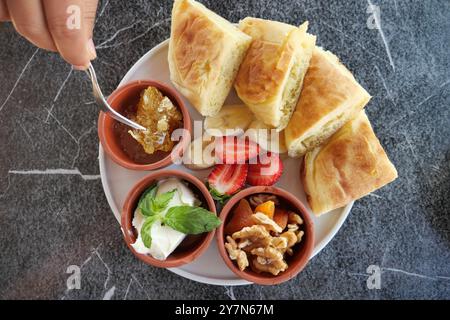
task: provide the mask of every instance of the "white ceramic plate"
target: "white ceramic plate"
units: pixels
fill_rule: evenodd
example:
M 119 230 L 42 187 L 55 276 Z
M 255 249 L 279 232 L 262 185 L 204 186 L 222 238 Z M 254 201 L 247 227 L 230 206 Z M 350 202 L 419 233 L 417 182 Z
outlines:
M 215 241 L 212 241 L 211 245 L 203 255 L 193 262 L 178 268 L 168 269 L 179 275 L 192 280 L 213 285 L 242 285 L 250 283 L 237 277 L 225 264 L 219 254 Z M 102 184 L 109 204 L 116 218 L 120 222 L 121 209 L 128 192 L 136 182 L 149 173 L 147 172 L 128 170 L 116 164 L 105 154 L 100 144 L 99 151 L 99 162 Z M 167 59 L 168 51 L 168 39 L 152 49 L 137 61 L 121 81 L 120 85 L 136 80 L 144 79 L 159 80 L 171 86 Z M 345 220 L 353 204 L 353 203 L 319 218 L 314 217 L 312 213 L 315 226 L 315 242 L 313 256 L 320 252 L 334 236 Z M 300 160 L 296 159 L 285 158 L 283 162 L 285 169 L 284 173 L 277 185 L 295 195 L 308 207 L 303 189 L 299 179 Z M 202 179 L 206 178 L 210 170 L 194 171 L 178 165 L 173 165 L 169 167 L 189 172 Z M 184 99 L 189 109 L 192 120 L 201 120 L 201 115 Z M 233 91 L 226 101 L 233 104 L 239 101 L 236 95 Z

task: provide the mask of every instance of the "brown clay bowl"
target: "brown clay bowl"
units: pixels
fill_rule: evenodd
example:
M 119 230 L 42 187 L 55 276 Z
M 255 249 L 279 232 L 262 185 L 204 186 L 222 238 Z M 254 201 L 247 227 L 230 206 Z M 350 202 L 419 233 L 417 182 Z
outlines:
M 197 178 L 192 175 L 182 171 L 174 170 L 161 170 L 156 172 L 151 173 L 138 182 L 127 195 L 122 211 L 121 218 L 121 225 L 125 241 L 128 247 L 136 257 L 145 263 L 153 266 L 165 268 L 177 267 L 191 262 L 202 254 L 208 247 L 214 237 L 215 231 L 199 235 L 193 236 L 188 235 L 174 252 L 165 260 L 159 260 L 147 255 L 137 253 L 130 244 L 135 243 L 137 236 L 137 232 L 132 225 L 132 221 L 137 204 L 142 193 L 156 181 L 171 177 L 176 177 L 188 183 L 203 205 L 207 209 L 216 214 L 215 203 L 205 185 Z
M 177 92 L 170 87 L 160 82 L 151 80 L 137 80 L 119 87 L 109 96 L 108 101 L 112 108 L 120 113 L 129 105 L 136 105 L 139 100 L 140 94 L 143 90 L 149 86 L 153 86 L 160 90 L 165 97 L 166 95 L 181 112 L 183 116 L 183 124 L 184 132 L 180 140 L 175 146 L 172 151 L 154 160 L 154 162 L 142 164 L 143 163 L 137 163 L 127 155 L 120 144 L 118 136 L 114 131 L 115 120 L 103 112 L 100 112 L 98 123 L 98 133 L 100 141 L 105 151 L 112 160 L 121 166 L 133 170 L 156 170 L 167 166 L 173 163 L 173 157 L 182 156 L 189 144 L 192 130 L 191 119 L 188 111 L 183 101 Z
M 307 264 L 313 251 L 314 243 L 314 226 L 311 218 L 303 204 L 294 196 L 288 192 L 279 188 L 273 187 L 268 187 L 251 187 L 240 192 L 231 198 L 221 211 L 220 217 L 222 224 L 217 230 L 217 234 L 216 238 L 220 254 L 226 264 L 235 274 L 241 278 L 254 283 L 262 285 L 275 285 L 289 280 L 296 276 Z M 294 255 L 285 259 L 288 264 L 288 269 L 275 277 L 269 273 L 257 273 L 253 271 L 248 266 L 243 272 L 239 269 L 235 261 L 231 260 L 225 247 L 225 242 L 224 227 L 231 217 L 231 213 L 240 200 L 249 196 L 262 193 L 272 194 L 277 196 L 284 205 L 301 216 L 304 222 L 303 227 L 304 235 L 301 242 L 294 247 Z

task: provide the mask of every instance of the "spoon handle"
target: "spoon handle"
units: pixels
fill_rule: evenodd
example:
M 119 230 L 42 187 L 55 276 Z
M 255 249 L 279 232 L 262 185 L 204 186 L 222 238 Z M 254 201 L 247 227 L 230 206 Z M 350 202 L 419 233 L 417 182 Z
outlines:
M 135 129 L 142 130 L 146 131 L 146 128 L 127 118 L 122 115 L 115 110 L 109 105 L 104 96 L 99 86 L 94 68 L 90 62 L 88 69 L 86 71 L 90 78 L 92 83 L 94 97 L 97 104 L 101 109 L 103 111 L 114 119 L 118 121 Z

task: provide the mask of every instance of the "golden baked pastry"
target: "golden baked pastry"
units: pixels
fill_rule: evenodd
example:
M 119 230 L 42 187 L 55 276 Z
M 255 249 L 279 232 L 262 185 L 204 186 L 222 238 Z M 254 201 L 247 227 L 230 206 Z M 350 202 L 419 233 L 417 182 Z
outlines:
M 364 111 L 360 111 L 357 117 L 347 123 L 325 143 L 306 154 L 304 159 L 301 177 L 308 202 L 313 212 L 318 215 L 343 206 L 372 192 L 391 182 L 397 178 L 397 172 L 394 166 L 390 161 L 374 133 L 370 123 Z
M 313 54 L 308 71 L 305 77 L 301 94 L 291 119 L 285 130 L 286 143 L 290 157 L 299 157 L 320 144 L 332 135 L 350 119 L 356 115 L 367 104 L 371 97 L 367 92 L 355 79 L 351 73 L 339 60 L 335 55 L 316 46 Z
M 308 68 L 309 63 L 315 44 L 316 37 L 307 33 L 308 23 L 304 24 L 298 28 L 284 23 L 253 18 L 246 18 L 239 23 L 239 28 L 253 38 L 252 42 L 244 60 L 241 65 L 235 83 L 235 88 L 239 97 L 252 111 L 257 119 L 278 130 L 283 130 L 289 121 L 298 99 L 301 89 L 304 76 Z
M 171 79 L 174 85 L 191 103 L 203 116 L 215 115 L 221 108 L 232 86 L 239 67 L 251 42 L 251 38 L 229 22 L 194 0 L 175 0 L 172 12 L 172 20 L 168 59 Z

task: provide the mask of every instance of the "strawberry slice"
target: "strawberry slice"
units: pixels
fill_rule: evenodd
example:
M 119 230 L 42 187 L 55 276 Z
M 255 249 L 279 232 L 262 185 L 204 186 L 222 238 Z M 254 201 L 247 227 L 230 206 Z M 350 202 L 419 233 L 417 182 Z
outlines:
M 267 152 L 269 153 L 259 155 L 257 159 L 257 163 L 253 164 L 249 164 L 247 179 L 247 184 L 254 186 L 270 186 L 274 184 L 278 181 L 281 176 L 283 172 L 283 164 L 278 154 Z
M 256 158 L 259 153 L 259 145 L 252 141 L 247 138 L 243 138 L 234 136 L 227 136 L 215 140 L 215 147 L 216 163 L 231 164 L 244 164 L 250 159 Z
M 223 202 L 236 192 L 240 190 L 244 186 L 247 176 L 248 168 L 248 164 L 217 164 L 208 176 L 207 181 L 209 186 L 210 192 L 214 199 Z

